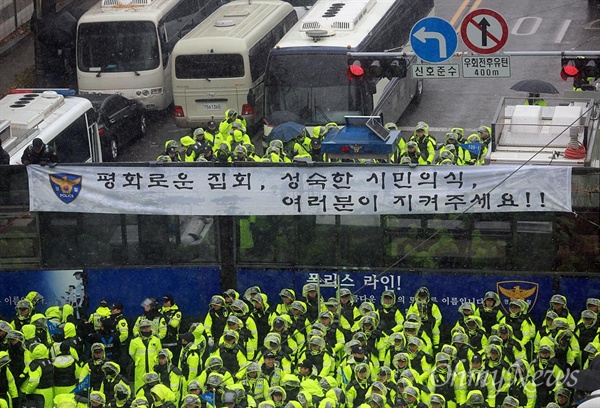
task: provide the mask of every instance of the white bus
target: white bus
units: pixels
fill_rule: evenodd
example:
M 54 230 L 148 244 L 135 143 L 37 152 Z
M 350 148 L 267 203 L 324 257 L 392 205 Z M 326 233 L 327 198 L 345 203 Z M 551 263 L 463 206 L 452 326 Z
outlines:
M 170 54 L 177 41 L 199 23 L 218 6 L 218 0 L 102 0 L 82 16 L 78 22 L 76 51 L 77 67 L 77 80 L 80 93 L 118 93 L 130 99 L 138 99 L 147 110 L 163 110 L 172 104 L 171 65 Z
M 433 0 L 348 0 L 342 3 L 335 0 L 319 0 L 270 53 L 265 76 L 264 134 L 268 135 L 272 127 L 287 121 L 295 121 L 310 127 L 334 122 L 340 125 L 345 123 L 345 116 L 381 116 L 382 123 L 395 122 L 413 99 L 419 100 L 423 89 L 422 81 L 410 78 L 410 61 L 378 61 L 362 59 L 362 67 L 365 73 L 364 78 L 354 79 L 347 75 L 348 67 L 355 62 L 348 58 L 347 52 L 378 52 L 407 50 L 411 28 L 419 20 L 433 13 Z
M 8 124 L 7 128 L 2 133 L 2 146 L 10 155 L 10 164 L 21 164 L 21 158 L 26 148 L 31 145 L 35 138 L 39 138 L 46 144 L 50 145 L 57 151 L 59 163 L 69 163 L 102 162 L 102 152 L 95 111 L 90 101 L 84 98 L 73 96 L 65 96 L 54 91 L 33 92 L 9 94 L 0 101 L 0 121 Z
M 222 6 L 175 45 L 173 53 L 174 67 L 172 75 L 176 122 L 177 126 L 194 128 L 202 126 L 212 119 L 218 122 L 224 118 L 224 114 L 227 109 L 234 109 L 245 118 L 249 128 L 253 128 L 256 124 L 261 125 L 264 89 L 263 79 L 269 51 L 297 21 L 296 12 L 289 3 L 278 0 L 236 0 Z

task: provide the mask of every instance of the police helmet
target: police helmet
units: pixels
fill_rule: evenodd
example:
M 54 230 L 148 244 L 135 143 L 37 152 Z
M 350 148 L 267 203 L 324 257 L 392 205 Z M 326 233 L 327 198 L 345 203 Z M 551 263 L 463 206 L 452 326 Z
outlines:
M 372 394 L 370 398 L 370 402 L 373 403 L 379 407 L 382 408 L 384 407 L 384 400 L 382 396 L 378 394 L 374 393 L 375 394 Z
M 504 406 L 508 405 L 516 408 L 519 407 L 519 401 L 515 398 L 511 396 L 506 396 L 508 397 L 505 397 L 502 403 L 503 407 Z
M 3 351 L 4 352 L 0 352 L 0 368 L 3 367 L 11 361 L 10 357 L 7 352 Z
M 487 127 L 485 126 L 480 126 L 477 130 L 477 132 L 483 134 L 488 134 L 489 136 L 489 131 Z
M 454 160 L 454 154 L 448 150 L 442 150 L 444 151 L 440 152 L 440 157 L 442 162 L 445 160 L 450 160 L 450 161 Z
M 200 383 L 196 380 L 194 380 L 189 383 L 187 388 L 188 392 L 196 390 L 201 390 L 201 388 Z
M 417 389 L 415 387 L 411 386 L 406 386 L 404 389 L 404 394 L 412 396 L 417 399 L 419 398 L 419 393 Z
M 351 296 L 352 294 L 352 293 L 349 289 L 345 288 L 341 288 L 339 291 L 340 298 L 342 297 Z
M 260 365 L 254 361 L 247 366 L 246 371 L 248 373 L 257 373 L 261 371 Z
M 217 388 L 223 384 L 223 379 L 221 375 L 214 374 L 210 374 L 207 379 L 206 381 L 207 385 L 208 385 L 213 388 Z
M 445 400 L 443 396 L 438 394 L 432 394 L 430 398 L 430 405 L 437 404 L 441 405 L 441 407 L 444 407 L 445 405 Z
M 243 145 L 246 149 L 247 154 L 251 154 L 255 153 L 255 146 L 251 143 L 244 143 Z
M 468 398 L 468 402 L 473 405 L 479 405 L 483 404 L 484 400 L 483 395 L 480 390 L 475 390 L 470 393 L 470 394 Z
M 131 406 L 133 408 L 138 408 L 143 406 L 148 407 L 149 405 L 148 401 L 144 398 L 140 397 L 141 398 L 137 398 L 132 401 Z
M 149 384 L 158 383 L 160 379 L 157 373 L 155 372 L 148 372 L 150 373 L 146 373 L 142 376 L 142 380 L 145 384 Z
M 195 138 L 199 138 L 197 137 L 200 136 L 204 137 L 204 129 L 199 127 L 194 130 L 193 135 Z
M 20 342 L 24 342 L 24 336 L 22 332 L 16 330 L 12 330 L 7 333 L 6 338 L 8 340 L 16 340 Z
M 453 133 L 457 134 L 459 138 L 463 137 L 464 135 L 464 129 L 459 127 L 454 127 L 449 130 Z
M 199 397 L 196 395 L 190 394 L 192 395 L 188 395 L 183 399 L 182 404 L 183 407 L 191 406 L 195 406 L 199 407 L 201 405 L 201 401 Z
M 555 304 L 560 304 L 564 306 L 566 306 L 567 302 L 566 297 L 562 296 L 563 295 L 555 294 L 557 295 L 553 295 L 550 300 L 550 304 L 557 303 Z
M 103 393 L 96 391 L 92 391 L 89 398 L 90 402 L 93 402 L 104 405 L 106 401 L 106 399 Z
M 243 154 L 244 156 L 247 155 L 247 151 L 244 145 L 238 144 L 234 149 L 233 153 L 237 155 Z
M 452 132 L 449 132 L 445 134 L 445 141 L 447 142 L 451 140 L 455 141 L 458 140 L 458 135 L 456 133 Z
M 600 307 L 600 299 L 596 298 L 588 298 L 586 301 L 586 306 L 587 306 L 591 305 Z
M 381 394 L 385 395 L 387 392 L 387 387 L 380 381 L 374 381 L 371 386 L 373 390 L 376 390 Z
M 482 143 L 481 137 L 478 134 L 474 133 L 470 135 L 469 135 L 467 139 L 467 142 L 470 143 Z
M 231 404 L 231 403 L 235 404 L 236 402 L 236 396 L 235 392 L 231 390 L 226 390 L 228 391 L 225 391 L 222 397 L 222 403 L 225 404 Z
M 211 306 L 219 305 L 217 306 L 225 306 L 225 300 L 222 296 L 218 295 L 214 295 L 216 296 L 212 296 L 209 304 Z
M 304 302 L 300 301 L 293 301 L 290 307 L 292 310 L 296 310 L 300 312 L 302 314 L 306 314 L 307 312 L 307 308 Z

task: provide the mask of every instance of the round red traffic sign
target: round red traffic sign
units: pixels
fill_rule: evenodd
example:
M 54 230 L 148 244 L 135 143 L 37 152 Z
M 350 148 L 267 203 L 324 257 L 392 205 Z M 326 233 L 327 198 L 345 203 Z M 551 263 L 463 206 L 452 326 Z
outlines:
M 500 14 L 493 10 L 487 9 L 478 9 L 468 14 L 461 23 L 461 36 L 466 46 L 473 51 L 482 54 L 491 54 L 497 52 L 505 45 L 508 38 L 508 26 L 505 20 Z

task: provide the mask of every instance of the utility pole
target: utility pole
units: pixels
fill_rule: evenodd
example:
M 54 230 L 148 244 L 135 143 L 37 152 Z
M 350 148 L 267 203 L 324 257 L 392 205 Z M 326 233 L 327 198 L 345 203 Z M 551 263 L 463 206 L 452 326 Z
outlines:
M 46 50 L 37 38 L 40 26 L 46 16 L 56 12 L 56 0 L 34 0 L 34 9 L 31 28 L 34 35 L 34 51 L 35 55 L 34 59 L 35 63 L 36 87 L 46 87 L 47 82 L 46 79 L 46 75 L 45 64 L 49 57 Z

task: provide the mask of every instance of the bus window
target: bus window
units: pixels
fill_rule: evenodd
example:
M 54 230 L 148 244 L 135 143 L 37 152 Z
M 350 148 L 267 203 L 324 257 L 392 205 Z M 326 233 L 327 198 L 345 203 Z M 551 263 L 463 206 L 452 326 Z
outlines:
M 185 33 L 183 32 L 192 25 L 192 20 L 201 8 L 198 0 L 183 0 L 165 16 L 161 24 L 164 25 L 168 41 L 172 47 Z
M 157 68 L 160 64 L 158 42 L 156 32 L 152 22 L 144 21 L 128 21 L 124 22 L 83 23 L 79 28 L 78 37 L 78 66 L 81 71 L 88 72 L 124 72 L 148 70 Z M 110 37 L 110 41 L 105 40 Z
M 242 77 L 245 75 L 243 57 L 239 54 L 201 54 L 199 55 L 181 55 L 176 57 L 175 66 L 175 71 L 178 79 L 199 79 L 206 78 L 210 79 L 219 78 L 229 78 Z
M 64 130 L 58 134 L 54 140 L 49 143 L 51 145 L 56 149 L 59 158 L 59 162 L 66 163 L 82 163 L 90 160 L 90 147 L 88 135 L 86 119 L 85 115 L 82 115 Z
M 251 78 L 253 82 L 257 81 L 264 73 L 266 68 L 267 60 L 269 52 L 272 47 L 273 39 L 273 34 L 271 33 L 254 46 L 249 50 L 249 58 L 250 64 Z
M 347 56 L 343 54 L 333 54 L 321 53 L 311 54 L 304 53 L 300 54 L 280 54 L 270 59 L 267 82 L 266 105 L 266 118 L 275 117 L 281 112 L 287 112 L 297 115 L 299 120 L 306 125 L 316 125 L 329 122 L 344 123 L 345 116 L 368 115 L 372 110 L 372 96 L 366 93 L 366 88 L 363 81 L 349 81 L 345 74 L 347 67 Z M 314 64 L 310 63 L 306 66 L 306 61 L 314 61 Z M 329 67 L 325 71 L 317 67 Z

